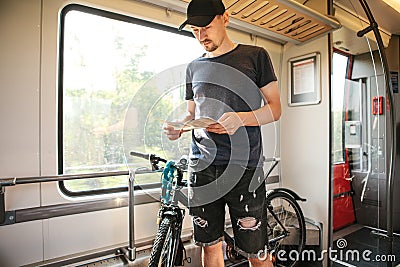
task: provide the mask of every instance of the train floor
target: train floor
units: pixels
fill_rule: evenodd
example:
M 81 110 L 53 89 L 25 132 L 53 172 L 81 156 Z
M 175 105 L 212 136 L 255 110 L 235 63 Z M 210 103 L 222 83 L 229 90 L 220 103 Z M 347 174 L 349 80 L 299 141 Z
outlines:
M 323 265 L 322 261 L 318 261 L 318 259 L 312 260 L 306 259 L 297 263 L 296 267 L 323 267 Z M 241 262 L 234 264 L 228 261 L 225 261 L 225 267 L 248 267 L 249 265 L 247 261 Z M 315 255 L 320 255 L 319 250 L 319 246 L 307 246 L 306 245 L 305 250 L 309 251 L 313 250 L 315 253 Z
M 348 266 L 351 267 L 400 267 L 400 235 L 394 235 L 393 252 L 389 253 L 386 238 L 375 230 L 371 228 L 355 224 L 335 232 L 333 236 L 334 241 L 332 250 L 331 259 L 335 259 L 331 266 L 336 267 Z M 89 267 L 98 266 L 128 266 L 143 267 L 147 265 L 149 249 L 138 252 L 136 261 L 128 263 L 123 257 L 116 256 L 114 250 L 113 254 L 105 254 L 101 257 L 83 257 L 78 261 L 71 259 L 56 259 L 38 264 L 26 265 L 30 267 L 45 266 L 85 266 Z M 191 263 L 186 263 L 185 266 L 196 267 L 201 265 L 201 255 L 199 247 L 190 244 L 186 247 L 188 255 L 191 259 Z M 323 267 L 322 262 L 317 260 L 305 260 L 299 263 L 296 267 Z M 241 262 L 234 264 L 226 260 L 225 267 L 241 267 L 248 266 L 248 262 Z M 306 246 L 307 251 L 315 250 L 315 255 L 320 255 L 319 246 Z M 389 260 L 391 265 L 387 264 Z
M 321 262 L 301 262 L 296 266 L 301 267 L 321 267 L 323 266 Z M 225 267 L 247 267 L 250 265 L 246 262 L 242 263 L 236 264 L 233 265 L 229 263 L 227 263 L 226 262 Z
M 394 234 L 393 245 L 393 249 L 390 253 L 388 239 L 385 237 L 384 232 L 368 227 L 356 224 L 355 224 L 335 232 L 334 235 L 333 250 L 336 250 L 335 255 L 336 260 L 333 265 L 335 267 L 349 266 L 366 267 L 400 266 L 400 234 Z

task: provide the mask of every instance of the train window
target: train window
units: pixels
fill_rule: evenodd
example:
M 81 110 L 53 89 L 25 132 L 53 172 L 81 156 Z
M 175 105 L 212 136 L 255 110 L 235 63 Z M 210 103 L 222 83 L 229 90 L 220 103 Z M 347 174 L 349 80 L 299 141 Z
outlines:
M 108 171 L 127 170 L 122 139 L 125 114 L 132 98 L 146 81 L 157 73 L 177 65 L 189 62 L 201 53 L 201 48 L 188 32 L 179 33 L 176 29 L 122 15 L 77 5 L 68 5 L 61 13 L 60 67 L 59 120 L 59 172 L 63 174 L 92 173 Z M 128 180 L 126 176 L 64 181 L 59 185 L 66 194 L 77 195 L 125 191 Z M 155 177 L 138 177 L 138 184 L 147 184 L 159 181 L 159 175 Z M 144 97 L 143 104 L 149 105 Z M 157 134 L 161 134 L 159 128 Z
M 367 89 L 366 81 L 362 79 L 348 81 L 348 85 L 345 89 L 346 101 L 345 143 L 346 148 L 348 149 L 349 161 L 352 170 L 361 171 L 367 171 L 369 163 L 368 160 L 368 144 L 370 143 L 369 139 L 369 122 L 370 120 L 369 115 L 370 109 L 368 100 L 370 95 Z
M 347 69 L 349 61 L 349 57 L 340 53 L 334 52 L 333 55 L 332 90 L 332 123 L 333 127 L 332 144 L 332 151 L 333 163 L 339 163 L 345 161 L 344 152 L 344 118 L 344 114 L 343 110 L 344 104 L 344 90 L 346 85 Z

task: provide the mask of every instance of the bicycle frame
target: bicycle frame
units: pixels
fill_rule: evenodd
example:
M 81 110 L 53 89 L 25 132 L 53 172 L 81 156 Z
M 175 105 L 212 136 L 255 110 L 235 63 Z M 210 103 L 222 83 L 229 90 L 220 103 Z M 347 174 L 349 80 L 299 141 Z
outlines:
M 158 161 L 166 162 L 166 166 L 162 170 L 162 185 L 161 206 L 158 213 L 158 224 L 167 216 L 175 220 L 171 224 L 173 226 L 169 232 L 168 241 L 165 241 L 164 245 L 166 244 L 171 248 L 167 250 L 168 255 L 162 257 L 167 261 L 163 266 L 169 267 L 174 265 L 177 250 L 181 234 L 183 219 L 185 215 L 185 210 L 180 208 L 178 204 L 180 202 L 186 207 L 188 207 L 188 197 L 181 190 L 188 185 L 183 180 L 183 170 L 172 161 L 168 161 L 153 155 L 143 154 L 136 152 L 132 155 L 148 158 L 152 164 L 154 170 L 159 170 Z M 282 233 L 268 241 L 268 246 L 270 247 L 280 240 L 286 238 L 291 232 L 286 228 L 274 211 L 272 206 L 268 206 L 266 207 L 271 215 L 283 230 Z M 305 201 L 305 199 L 301 197 L 292 190 L 284 188 L 276 188 L 267 192 L 266 197 L 267 198 L 272 195 L 280 192 L 288 195 L 296 201 Z M 272 162 L 271 166 L 265 173 L 264 180 L 267 178 L 280 161 L 279 157 L 270 159 L 263 159 L 267 162 Z M 224 231 L 225 242 L 232 247 L 239 256 L 242 253 L 234 247 L 235 243 L 234 238 Z M 268 226 L 270 230 L 272 228 Z
M 176 165 L 174 161 L 166 161 L 166 160 L 151 154 L 145 154 L 138 152 L 131 152 L 130 155 L 141 157 L 149 160 L 152 166 L 152 171 L 162 171 L 161 188 L 161 206 L 158 213 L 158 224 L 161 225 L 161 222 L 167 217 L 167 228 L 164 228 L 162 236 L 163 236 L 161 243 L 159 240 L 157 249 L 160 250 L 153 255 L 157 262 L 161 256 L 163 263 L 162 267 L 170 267 L 174 266 L 181 235 L 182 225 L 185 214 L 185 210 L 180 208 L 178 205 L 178 200 L 180 196 L 181 203 L 185 204 L 185 199 L 187 199 L 181 191 L 185 184 L 182 180 L 183 178 L 183 171 L 180 165 L 182 163 Z M 160 169 L 158 165 L 159 161 L 166 163 L 165 167 Z M 150 260 L 152 261 L 153 250 Z M 148 264 L 155 264 L 153 262 Z M 160 253 L 166 253 L 163 255 Z
M 167 267 L 175 265 L 177 250 L 180 239 L 182 228 L 183 219 L 185 215 L 185 210 L 180 208 L 178 205 L 179 201 L 186 206 L 185 204 L 187 200 L 186 196 L 180 191 L 186 184 L 182 181 L 183 177 L 183 171 L 172 161 L 168 161 L 163 171 L 161 200 L 162 202 L 158 215 L 158 222 L 160 222 L 165 216 L 169 216 L 176 219 L 171 233 L 171 237 L 169 241 L 171 245 L 169 250 L 167 250 L 168 254 L 166 258 L 165 266 Z
M 268 210 L 270 213 L 274 218 L 277 223 L 278 221 L 278 223 L 283 230 L 283 234 L 272 239 L 267 241 L 269 244 L 272 243 L 276 242 L 288 236 L 289 231 L 286 228 L 282 223 L 278 217 L 276 215 L 272 208 L 273 207 L 268 207 Z M 270 228 L 269 224 L 268 227 L 269 228 Z M 268 222 L 267 223 L 268 225 Z

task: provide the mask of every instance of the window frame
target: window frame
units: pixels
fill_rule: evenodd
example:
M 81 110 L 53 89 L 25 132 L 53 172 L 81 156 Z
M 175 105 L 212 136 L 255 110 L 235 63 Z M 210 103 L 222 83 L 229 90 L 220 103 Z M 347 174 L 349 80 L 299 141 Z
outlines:
M 346 109 L 346 102 L 344 98 L 343 100 L 343 104 L 342 111 L 343 109 L 342 116 L 342 145 L 341 143 L 342 149 L 342 161 L 338 161 L 332 162 L 333 165 L 342 164 L 348 162 L 347 151 L 345 147 L 345 123 L 344 123 L 346 120 L 348 115 Z M 333 54 L 336 53 L 340 55 L 344 56 L 348 58 L 346 69 L 346 73 L 345 78 L 350 80 L 352 75 L 353 67 L 354 56 L 351 54 L 343 51 L 336 48 L 333 48 Z M 332 156 L 333 160 L 334 156 Z M 342 89 L 345 90 L 345 88 Z
M 64 155 L 63 146 L 64 113 L 63 111 L 64 107 L 63 103 L 64 83 L 64 42 L 65 18 L 69 11 L 77 11 L 112 19 L 139 25 L 156 29 L 193 38 L 192 33 L 184 30 L 180 31 L 176 28 L 149 21 L 97 8 L 76 4 L 68 4 L 60 11 L 60 20 L 59 39 L 58 56 L 59 60 L 58 65 L 58 88 L 57 109 L 58 113 L 57 118 L 57 146 L 58 144 L 57 152 L 58 174 L 62 176 L 64 166 L 63 162 L 64 160 L 63 153 Z M 64 181 L 59 181 L 58 184 L 60 191 L 67 196 L 71 197 L 94 196 L 94 195 L 120 193 L 128 191 L 128 186 L 103 189 L 97 189 L 81 191 L 70 191 L 65 185 Z M 134 186 L 134 190 L 143 190 L 159 188 L 161 183 L 148 183 L 150 184 L 136 185 Z

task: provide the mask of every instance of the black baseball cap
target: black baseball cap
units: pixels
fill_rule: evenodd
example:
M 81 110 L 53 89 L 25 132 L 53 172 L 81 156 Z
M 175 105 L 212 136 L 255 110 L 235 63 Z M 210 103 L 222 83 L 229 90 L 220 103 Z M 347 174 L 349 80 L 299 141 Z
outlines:
M 187 24 L 200 27 L 204 27 L 211 23 L 215 16 L 224 14 L 225 10 L 225 7 L 222 0 L 192 0 L 189 4 L 187 10 L 187 20 L 180 25 L 179 30 L 180 32 Z

